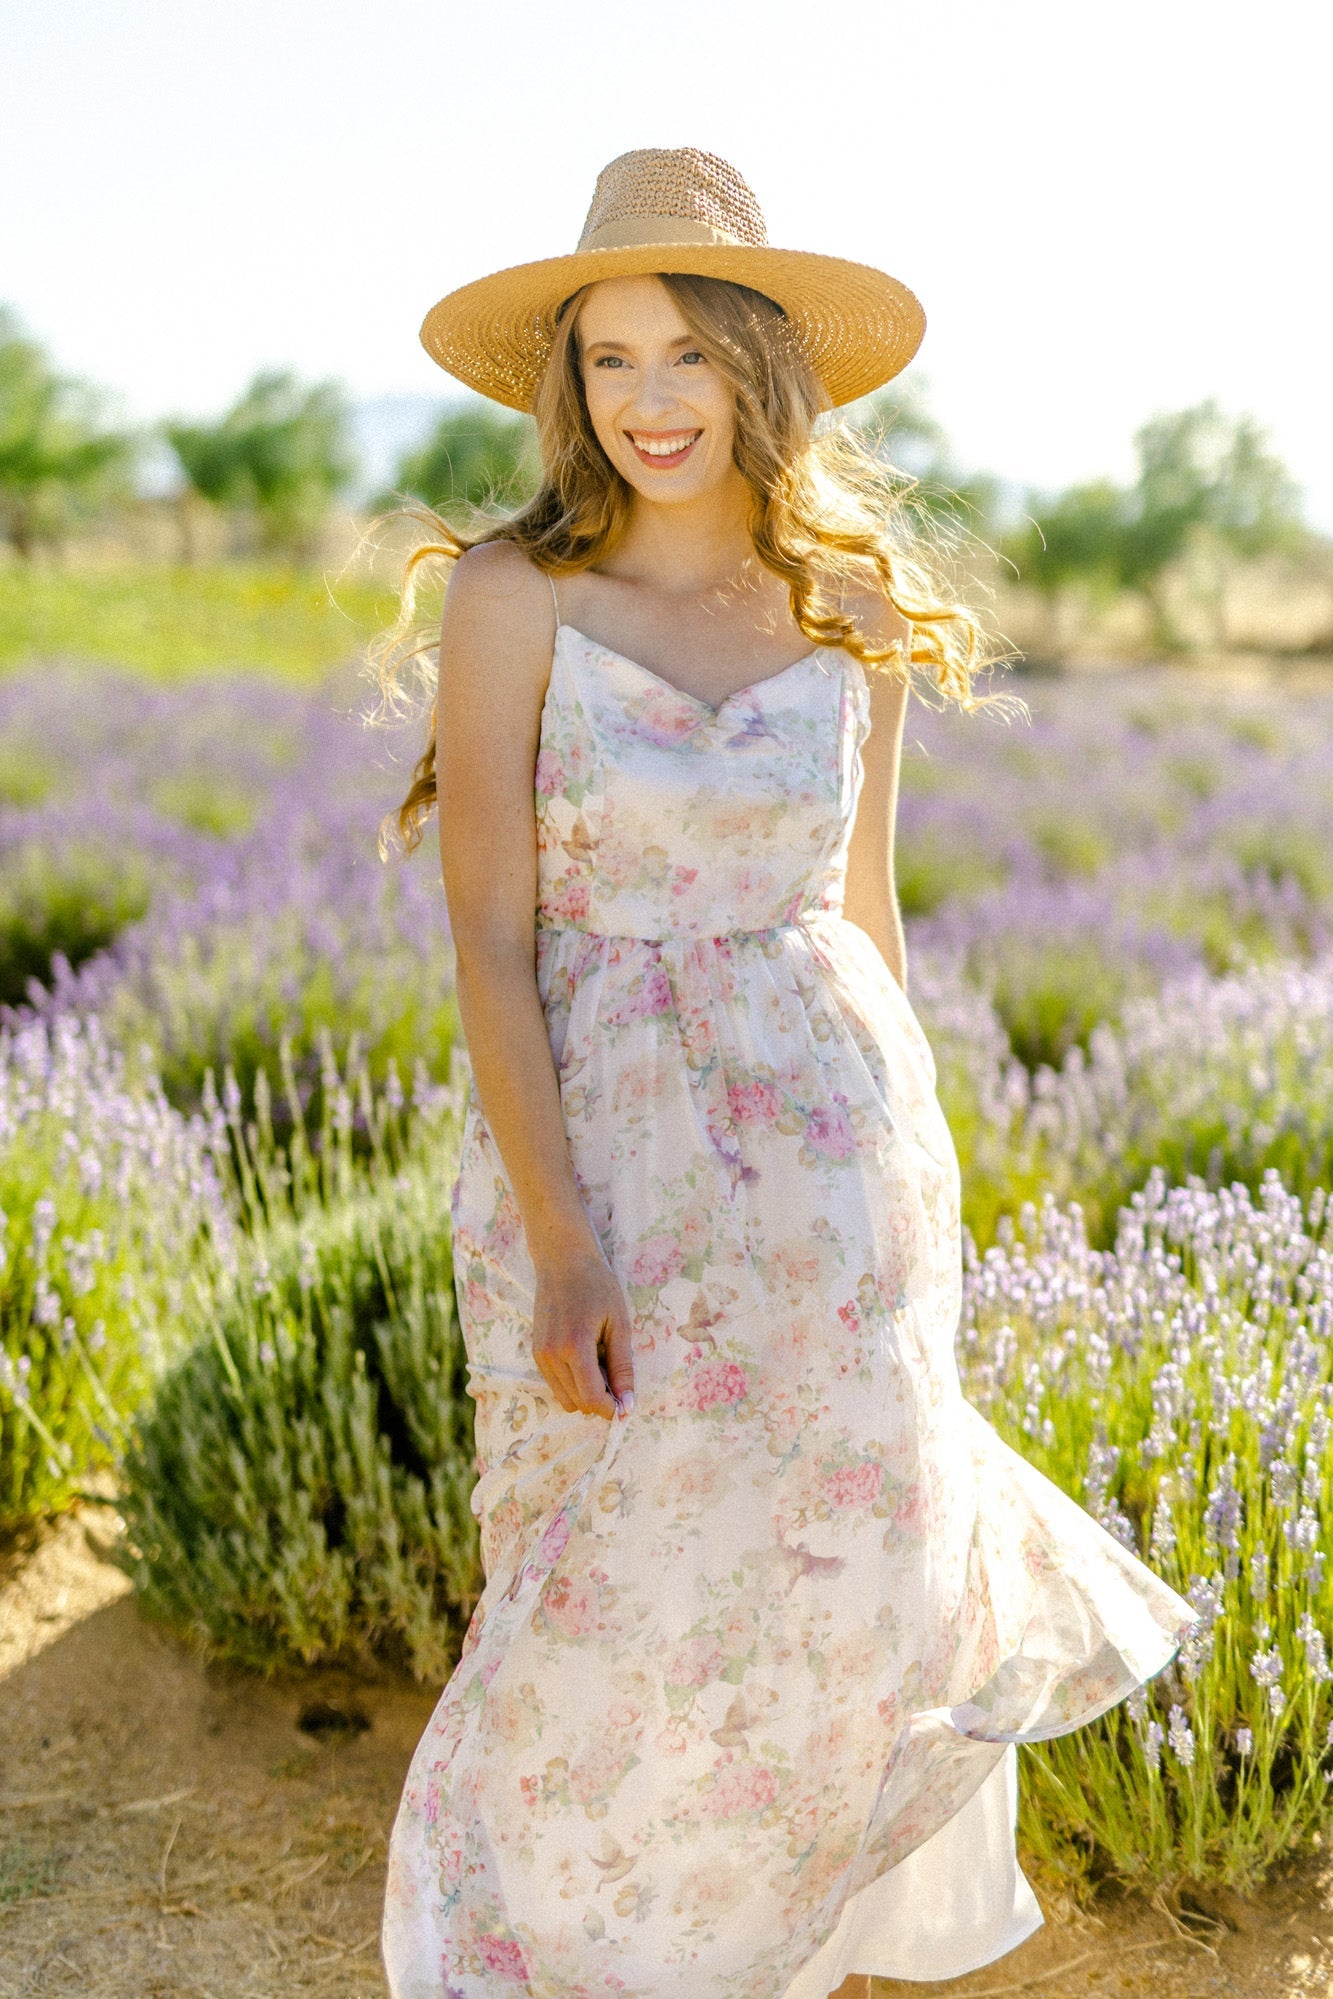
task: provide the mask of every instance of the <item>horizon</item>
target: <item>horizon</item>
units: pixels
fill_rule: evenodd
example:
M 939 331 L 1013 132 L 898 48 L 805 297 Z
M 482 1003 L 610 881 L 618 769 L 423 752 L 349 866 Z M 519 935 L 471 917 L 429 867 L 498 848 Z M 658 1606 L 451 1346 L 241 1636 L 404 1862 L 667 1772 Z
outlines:
M 443 406 L 463 394 L 419 349 L 416 330 L 431 301 L 476 275 L 572 245 L 602 163 L 634 145 L 692 143 L 732 159 L 757 193 L 774 243 L 822 249 L 890 269 L 924 298 L 929 325 L 916 368 L 962 472 L 991 471 L 1017 488 L 1048 492 L 1102 476 L 1129 482 L 1134 429 L 1157 413 L 1214 398 L 1229 415 L 1253 415 L 1300 487 L 1309 524 L 1333 533 L 1333 409 L 1325 388 L 1329 280 L 1308 245 L 1322 239 L 1322 65 L 1310 59 L 1309 6 L 1278 0 L 1245 38 L 1229 17 L 1189 3 L 1164 14 L 1128 0 L 1111 32 L 1046 0 L 1018 0 L 1002 17 L 971 0 L 943 15 L 848 0 L 820 15 L 818 49 L 796 0 L 745 1 L 704 25 L 615 20 L 576 0 L 558 17 L 520 3 L 500 51 L 490 16 L 390 0 L 371 35 L 350 0 L 239 0 L 224 20 L 192 1 L 139 0 L 130 20 L 74 0 L 58 16 L 34 11 L 9 27 L 10 108 L 0 143 L 10 182 L 35 191 L 5 217 L 0 295 L 61 369 L 105 388 L 129 423 L 220 415 L 261 367 L 290 367 L 304 380 L 336 380 L 355 405 L 416 396 Z M 1239 142 L 1278 101 L 1260 146 Z

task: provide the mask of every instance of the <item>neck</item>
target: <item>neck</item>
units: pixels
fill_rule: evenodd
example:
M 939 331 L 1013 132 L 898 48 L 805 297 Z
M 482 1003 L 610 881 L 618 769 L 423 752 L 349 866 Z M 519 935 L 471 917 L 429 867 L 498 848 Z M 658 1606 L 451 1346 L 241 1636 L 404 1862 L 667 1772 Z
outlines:
M 755 553 L 749 526 L 750 491 L 740 474 L 733 471 L 733 477 L 715 491 L 678 505 L 655 504 L 636 495 L 627 528 L 610 562 L 603 565 L 609 573 L 642 579 L 664 595 L 696 598 L 735 579 Z

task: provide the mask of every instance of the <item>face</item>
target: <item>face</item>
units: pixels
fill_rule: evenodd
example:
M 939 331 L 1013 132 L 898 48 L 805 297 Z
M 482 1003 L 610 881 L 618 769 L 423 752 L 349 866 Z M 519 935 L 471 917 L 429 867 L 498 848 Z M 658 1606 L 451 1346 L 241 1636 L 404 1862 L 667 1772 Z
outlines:
M 732 457 L 735 427 L 734 391 L 702 351 L 666 286 L 655 276 L 603 280 L 592 287 L 579 308 L 578 333 L 585 396 L 594 431 L 608 458 L 635 492 L 648 500 L 670 504 L 691 501 L 741 479 Z

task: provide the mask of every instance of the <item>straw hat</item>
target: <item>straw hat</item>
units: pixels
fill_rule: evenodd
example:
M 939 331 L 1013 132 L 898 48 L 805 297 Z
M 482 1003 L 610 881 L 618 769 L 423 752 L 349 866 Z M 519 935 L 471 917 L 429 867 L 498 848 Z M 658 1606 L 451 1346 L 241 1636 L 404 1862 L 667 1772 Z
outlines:
M 620 156 L 603 169 L 575 252 L 511 267 L 467 284 L 432 306 L 421 329 L 422 344 L 441 367 L 477 391 L 515 409 L 529 410 L 550 349 L 559 306 L 585 284 L 607 278 L 681 272 L 732 280 L 761 292 L 782 307 L 834 406 L 852 401 L 888 381 L 910 362 L 924 334 L 924 313 L 914 294 L 896 279 L 874 268 L 836 257 L 770 247 L 761 210 L 742 176 L 722 158 L 693 148 L 636 150 Z

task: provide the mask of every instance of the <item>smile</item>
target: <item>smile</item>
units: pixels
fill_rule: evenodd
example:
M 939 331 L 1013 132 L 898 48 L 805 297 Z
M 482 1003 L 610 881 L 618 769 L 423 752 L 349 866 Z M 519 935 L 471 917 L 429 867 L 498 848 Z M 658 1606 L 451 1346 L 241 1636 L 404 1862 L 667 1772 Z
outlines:
M 702 433 L 698 430 L 659 434 L 626 432 L 631 444 L 642 461 L 659 468 L 673 467 L 683 462 Z

